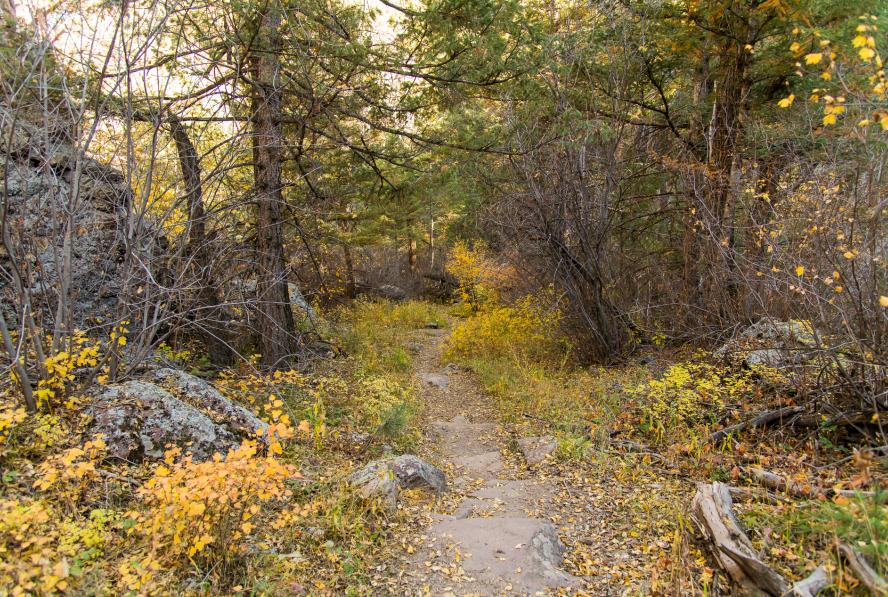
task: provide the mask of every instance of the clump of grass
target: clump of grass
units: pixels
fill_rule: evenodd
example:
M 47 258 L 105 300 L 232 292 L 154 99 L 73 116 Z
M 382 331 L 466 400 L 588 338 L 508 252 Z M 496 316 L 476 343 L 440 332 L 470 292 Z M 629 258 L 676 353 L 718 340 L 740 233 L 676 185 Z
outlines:
M 412 358 L 408 350 L 411 332 L 431 324 L 445 328 L 447 319 L 444 307 L 428 302 L 412 300 L 398 303 L 387 301 L 358 301 L 347 310 L 342 310 L 331 314 L 335 323 L 335 331 L 347 353 L 355 358 L 365 372 L 369 374 L 388 374 L 404 377 L 412 371 Z
M 785 566 L 797 579 L 807 574 L 813 562 L 833 561 L 839 571 L 844 569 L 834 548 L 836 542 L 842 542 L 860 551 L 877 572 L 883 575 L 888 571 L 888 492 L 880 491 L 873 495 L 861 494 L 855 497 L 837 497 L 832 501 L 802 501 L 779 505 L 756 503 L 738 506 L 742 523 L 748 529 L 768 529 L 767 533 L 757 532 L 750 533 L 755 546 L 774 558 L 775 563 Z

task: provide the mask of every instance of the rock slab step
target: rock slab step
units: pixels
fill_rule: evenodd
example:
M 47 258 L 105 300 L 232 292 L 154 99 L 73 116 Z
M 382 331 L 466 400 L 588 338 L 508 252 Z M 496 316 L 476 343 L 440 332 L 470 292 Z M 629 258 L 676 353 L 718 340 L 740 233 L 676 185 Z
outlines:
M 441 543 L 458 547 L 463 557 L 462 566 L 470 574 L 485 584 L 505 589 L 504 584 L 511 585 L 511 589 L 506 589 L 512 594 L 531 594 L 550 588 L 573 586 L 579 580 L 559 569 L 563 559 L 563 547 L 554 526 L 549 522 L 533 518 L 517 517 L 497 517 L 493 518 L 473 518 L 443 521 L 433 526 L 430 532 L 438 537 Z

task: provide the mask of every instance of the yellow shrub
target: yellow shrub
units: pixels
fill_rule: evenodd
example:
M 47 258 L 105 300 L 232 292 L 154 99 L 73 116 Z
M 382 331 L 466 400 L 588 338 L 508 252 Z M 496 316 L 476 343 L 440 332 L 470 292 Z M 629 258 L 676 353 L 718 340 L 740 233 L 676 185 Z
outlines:
M 98 475 L 96 465 L 104 458 L 106 445 L 101 436 L 87 442 L 81 447 L 70 448 L 59 454 L 46 459 L 39 467 L 39 478 L 35 483 L 35 487 L 44 491 L 54 488 L 56 496 L 62 498 L 64 502 L 70 505 L 76 505 L 84 491 L 88 488 L 89 482 Z
M 708 416 L 713 416 L 728 403 L 741 403 L 760 391 L 759 377 L 765 377 L 776 383 L 781 376 L 778 371 L 763 366 L 732 373 L 703 361 L 687 361 L 671 365 L 659 379 L 649 380 L 632 388 L 629 393 L 641 401 L 644 421 L 660 440 L 675 430 L 705 422 Z
M 60 533 L 56 523 L 60 516 L 51 506 L 40 501 L 5 499 L 0 501 L 0 586 L 12 589 L 10 595 L 41 594 L 54 594 L 66 589 L 68 585 L 69 563 L 56 547 L 60 539 Z
M 129 513 L 136 523 L 130 531 L 143 537 L 149 544 L 149 553 L 143 560 L 121 568 L 124 583 L 134 590 L 149 585 L 156 571 L 195 564 L 202 571 L 226 574 L 230 565 L 245 555 L 254 531 L 255 518 L 261 511 L 264 503 L 290 496 L 286 481 L 299 475 L 295 468 L 278 460 L 271 454 L 265 456 L 259 455 L 256 441 L 249 440 L 223 458 L 218 454 L 208 462 L 194 463 L 189 457 L 178 459 L 179 450 L 168 451 L 165 463 L 158 466 L 151 477 L 138 492 L 144 499 L 146 511 Z
M 56 406 L 59 401 L 66 397 L 69 384 L 76 379 L 76 372 L 80 369 L 97 366 L 101 346 L 97 343 L 90 341 L 83 332 L 77 330 L 72 336 L 69 350 L 64 350 L 48 356 L 44 362 L 46 377 L 39 380 L 37 389 L 34 394 L 38 407 L 45 406 Z M 73 408 L 74 402 L 69 399 L 65 403 L 66 408 Z M 125 337 L 121 336 L 116 340 L 125 342 Z M 112 332 L 112 338 L 116 332 Z
M 512 306 L 495 306 L 482 311 L 460 323 L 453 331 L 445 346 L 444 357 L 455 361 L 477 358 L 487 358 L 512 357 L 543 362 L 558 358 L 563 355 L 567 347 L 555 332 L 559 319 L 559 312 L 547 312 L 538 307 L 529 296 Z
M 459 285 L 458 290 L 460 299 L 470 312 L 495 304 L 499 301 L 501 288 L 505 286 L 512 272 L 501 264 L 495 262 L 490 256 L 485 245 L 479 241 L 471 247 L 463 242 L 458 242 L 451 248 L 446 265 L 446 270 L 457 279 Z
M 8 439 L 13 432 L 27 417 L 27 412 L 24 408 L 14 403 L 5 396 L 0 396 L 0 456 L 2 456 Z

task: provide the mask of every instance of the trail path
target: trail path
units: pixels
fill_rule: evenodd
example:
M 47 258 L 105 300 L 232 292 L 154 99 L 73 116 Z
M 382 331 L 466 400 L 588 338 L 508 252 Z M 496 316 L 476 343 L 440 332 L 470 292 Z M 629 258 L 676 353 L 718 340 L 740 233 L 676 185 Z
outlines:
M 401 534 L 406 545 L 405 555 L 391 581 L 405 595 L 528 595 L 563 592 L 579 584 L 579 580 L 561 569 L 563 547 L 556 528 L 548 517 L 557 482 L 528 468 L 514 440 L 498 425 L 496 412 L 470 373 L 438 361 L 446 331 L 425 329 L 416 345 L 416 374 L 425 400 L 428 420 L 428 458 L 443 467 L 448 476 L 448 493 L 434 505 L 412 505 L 414 528 Z M 529 460 L 533 461 L 542 455 L 530 439 Z

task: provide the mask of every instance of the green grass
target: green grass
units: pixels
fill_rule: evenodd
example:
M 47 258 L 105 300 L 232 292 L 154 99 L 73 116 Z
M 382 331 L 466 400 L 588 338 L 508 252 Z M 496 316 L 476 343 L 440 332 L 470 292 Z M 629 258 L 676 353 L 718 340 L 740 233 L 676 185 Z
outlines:
M 448 320 L 445 306 L 422 301 L 411 300 L 399 303 L 384 301 L 358 301 L 347 309 L 332 313 L 334 333 L 339 339 L 345 351 L 356 360 L 367 374 L 388 375 L 403 378 L 412 372 L 413 360 L 409 350 L 410 336 L 414 331 L 433 324 L 443 328 L 447 326 Z

